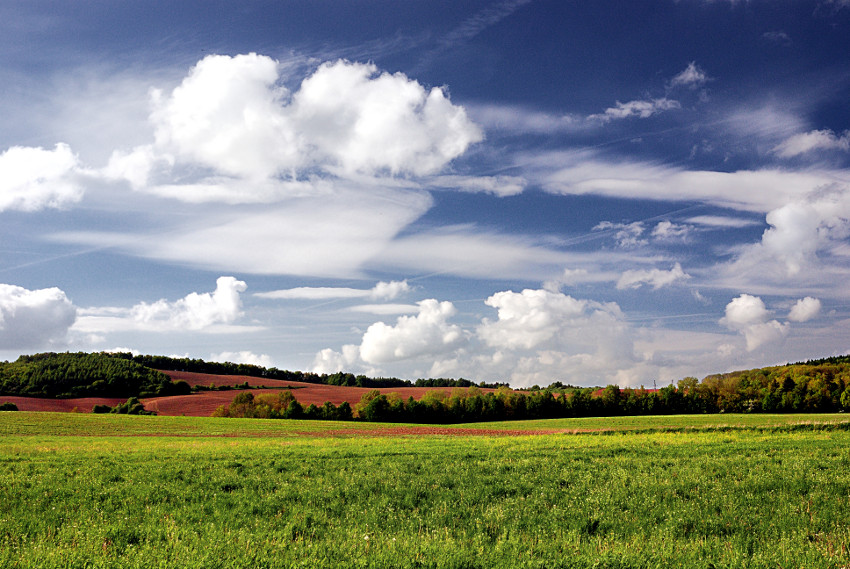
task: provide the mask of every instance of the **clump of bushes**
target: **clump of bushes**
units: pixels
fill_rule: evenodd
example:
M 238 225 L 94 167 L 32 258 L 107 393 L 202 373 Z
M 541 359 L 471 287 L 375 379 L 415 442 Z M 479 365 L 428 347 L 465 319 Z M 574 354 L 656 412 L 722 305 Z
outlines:
M 0 411 L 18 411 L 18 408 L 16 404 L 7 401 L 0 404 Z
M 115 414 L 140 415 L 156 415 L 156 412 L 145 409 L 143 404 L 135 397 L 130 397 L 124 403 L 111 407 L 107 405 L 94 405 L 92 412 L 98 414 L 104 414 L 108 413 Z
M 220 405 L 213 413 L 213 417 L 231 417 L 287 419 L 347 420 L 353 420 L 353 412 L 348 402 L 344 402 L 337 406 L 330 402 L 325 402 L 321 407 L 311 404 L 305 408 L 295 399 L 291 390 L 287 389 L 278 393 L 263 393 L 258 395 L 248 392 L 239 393 L 232 401 L 229 406 Z

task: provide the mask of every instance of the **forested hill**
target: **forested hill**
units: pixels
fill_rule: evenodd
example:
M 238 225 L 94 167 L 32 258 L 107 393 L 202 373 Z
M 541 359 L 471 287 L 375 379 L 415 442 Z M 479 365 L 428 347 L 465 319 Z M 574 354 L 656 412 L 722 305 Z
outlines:
M 124 358 L 153 369 L 172 371 L 180 371 L 221 375 L 234 375 L 290 381 L 351 387 L 385 388 L 400 387 L 468 387 L 475 386 L 494 389 L 507 383 L 476 383 L 462 378 L 456 379 L 419 379 L 413 382 L 396 378 L 372 377 L 341 372 L 330 374 L 319 374 L 308 372 L 281 370 L 274 367 L 268 368 L 252 364 L 225 362 L 210 362 L 199 359 L 185 358 L 177 358 L 155 355 L 135 355 L 128 353 L 114 353 L 113 357 Z
M 0 362 L 0 395 L 10 395 L 52 398 L 101 397 L 146 397 L 167 395 L 186 394 L 190 392 L 189 386 L 184 382 L 175 383 L 164 373 L 107 353 L 42 353 L 42 354 L 20 356 L 15 362 Z

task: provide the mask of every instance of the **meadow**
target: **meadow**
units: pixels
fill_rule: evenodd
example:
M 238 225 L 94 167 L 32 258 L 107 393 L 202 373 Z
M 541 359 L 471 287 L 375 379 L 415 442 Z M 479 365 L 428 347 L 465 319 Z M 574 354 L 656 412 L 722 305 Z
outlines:
M 436 430 L 406 425 L 181 417 L 153 417 L 3 412 L 0 423 L 0 566 L 52 568 L 99 567 L 455 567 L 771 567 L 842 568 L 850 565 L 850 418 L 842 415 L 724 415 L 577 419 L 460 425 Z

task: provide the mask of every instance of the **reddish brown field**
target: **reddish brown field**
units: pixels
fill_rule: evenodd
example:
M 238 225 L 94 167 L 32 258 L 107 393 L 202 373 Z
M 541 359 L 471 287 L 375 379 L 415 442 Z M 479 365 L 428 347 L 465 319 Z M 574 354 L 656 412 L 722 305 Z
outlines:
M 279 393 L 281 388 L 290 387 L 295 398 L 304 406 L 312 404 L 320 406 L 328 400 L 336 406 L 345 401 L 354 406 L 370 388 L 336 386 L 241 376 L 204 374 L 190 372 L 166 371 L 165 373 L 175 381 L 183 380 L 193 386 L 198 385 L 233 386 L 247 382 L 252 386 L 264 386 L 271 389 L 255 389 L 249 390 L 256 395 L 262 393 Z M 218 406 L 228 405 L 241 390 L 201 392 L 189 395 L 148 398 L 142 400 L 146 408 L 165 416 L 210 416 Z M 16 404 L 20 411 L 46 411 L 69 412 L 75 409 L 81 412 L 91 412 L 94 405 L 103 404 L 113 406 L 122 403 L 124 399 L 100 398 L 62 399 L 42 399 L 22 397 L 0 397 L 0 402 L 8 401 Z M 454 388 L 433 388 L 405 387 L 401 388 L 385 388 L 378 390 L 385 394 L 396 393 L 405 400 L 411 396 L 418 400 L 428 391 L 438 391 L 451 392 Z M 494 390 L 484 388 L 485 392 Z
M 0 396 L 0 402 L 10 402 L 15 404 L 20 411 L 63 412 L 70 412 L 74 411 L 90 413 L 95 405 L 104 405 L 115 406 L 125 401 L 125 399 L 115 398 L 89 398 L 67 399 L 45 399 L 25 397 L 7 396 Z

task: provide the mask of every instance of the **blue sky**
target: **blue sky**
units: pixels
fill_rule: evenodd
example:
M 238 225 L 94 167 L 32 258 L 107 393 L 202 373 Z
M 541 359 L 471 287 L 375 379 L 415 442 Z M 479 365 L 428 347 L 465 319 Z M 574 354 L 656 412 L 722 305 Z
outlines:
M 0 11 L 0 310 L 0 359 L 46 350 L 126 350 L 308 370 L 404 377 L 460 377 L 521 385 L 550 384 L 652 386 L 682 377 L 850 353 L 850 1 L 753 1 L 529 2 L 4 2 Z

